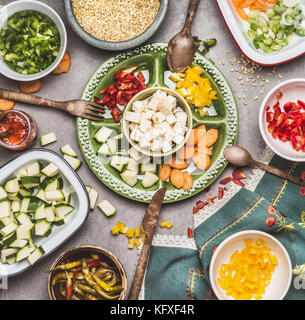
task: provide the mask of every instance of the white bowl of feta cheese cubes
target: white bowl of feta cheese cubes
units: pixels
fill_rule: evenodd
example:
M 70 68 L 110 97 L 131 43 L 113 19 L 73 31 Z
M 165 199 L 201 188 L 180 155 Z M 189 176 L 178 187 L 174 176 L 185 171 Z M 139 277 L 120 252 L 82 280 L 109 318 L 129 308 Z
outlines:
M 123 120 L 123 132 L 130 144 L 138 151 L 148 156 L 155 157 L 166 157 L 171 155 L 183 147 L 190 135 L 192 127 L 192 114 L 190 106 L 183 97 L 171 89 L 159 87 L 152 87 L 144 90 L 137 94 L 129 103 L 124 111 Z

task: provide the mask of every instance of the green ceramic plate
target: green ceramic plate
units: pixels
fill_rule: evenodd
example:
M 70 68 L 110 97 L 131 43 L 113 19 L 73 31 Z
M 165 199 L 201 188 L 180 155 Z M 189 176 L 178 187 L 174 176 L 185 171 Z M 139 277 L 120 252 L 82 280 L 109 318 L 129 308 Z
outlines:
M 227 162 L 223 155 L 224 148 L 235 144 L 238 131 L 238 109 L 231 88 L 222 74 L 211 61 L 203 57 L 200 53 L 196 53 L 193 63 L 204 70 L 203 76 L 208 77 L 219 99 L 214 102 L 214 107 L 209 109 L 210 116 L 201 118 L 193 108 L 193 128 L 204 123 L 208 129 L 216 127 L 219 131 L 219 138 L 213 149 L 210 168 L 204 172 L 197 169 L 192 163 L 187 170 L 192 173 L 194 184 L 191 190 L 186 191 L 175 189 L 169 182 L 161 183 L 167 185 L 167 190 L 164 201 L 166 203 L 179 201 L 190 197 L 198 193 L 207 187 L 219 176 L 226 166 Z M 148 83 L 148 87 L 155 86 L 163 86 L 175 89 L 175 83 L 169 80 L 170 72 L 167 68 L 166 57 L 167 43 L 153 43 L 115 56 L 102 64 L 87 83 L 82 98 L 88 101 L 93 101 L 95 95 L 100 97 L 100 91 L 111 84 L 117 71 L 137 65 L 144 75 Z M 77 120 L 77 129 L 80 146 L 87 163 L 96 176 L 108 187 L 117 193 L 130 199 L 142 202 L 149 202 L 156 190 L 160 188 L 161 182 L 145 190 L 141 185 L 140 176 L 137 184 L 132 188 L 121 180 L 119 172 L 110 166 L 110 161 L 96 154 L 100 145 L 94 138 L 95 133 L 104 125 L 121 134 L 121 124 L 115 124 L 109 113 L 106 117 L 105 121 L 101 123 L 79 118 Z

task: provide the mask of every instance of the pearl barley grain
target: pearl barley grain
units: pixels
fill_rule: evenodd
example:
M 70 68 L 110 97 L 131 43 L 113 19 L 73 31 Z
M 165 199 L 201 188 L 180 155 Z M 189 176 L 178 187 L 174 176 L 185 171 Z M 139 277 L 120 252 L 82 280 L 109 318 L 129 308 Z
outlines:
M 84 30 L 93 36 L 99 39 L 112 42 L 119 42 L 129 40 L 134 38 L 146 31 L 155 19 L 158 13 L 160 6 L 159 0 L 77 0 L 72 0 L 73 11 L 77 20 Z

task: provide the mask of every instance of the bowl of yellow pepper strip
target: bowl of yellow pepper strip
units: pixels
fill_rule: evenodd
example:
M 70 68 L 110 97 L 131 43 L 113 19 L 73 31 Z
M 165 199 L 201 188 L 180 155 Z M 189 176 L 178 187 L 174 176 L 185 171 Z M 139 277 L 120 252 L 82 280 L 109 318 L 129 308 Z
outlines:
M 213 291 L 219 300 L 282 300 L 286 295 L 291 284 L 292 272 L 291 262 L 288 254 L 286 250 L 280 242 L 272 236 L 266 233 L 254 230 L 248 230 L 234 234 L 226 239 L 218 246 L 213 255 L 210 266 L 209 276 Z

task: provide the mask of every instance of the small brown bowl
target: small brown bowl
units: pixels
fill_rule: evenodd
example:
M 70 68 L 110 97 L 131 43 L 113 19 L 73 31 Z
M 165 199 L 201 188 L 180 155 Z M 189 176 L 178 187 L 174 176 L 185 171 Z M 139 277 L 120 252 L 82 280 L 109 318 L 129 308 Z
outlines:
M 115 269 L 119 278 L 118 282 L 123 288 L 119 297 L 118 300 L 124 300 L 126 295 L 127 289 L 127 279 L 125 271 L 122 265 L 115 255 L 109 251 L 103 248 L 95 246 L 89 245 L 84 246 L 79 246 L 65 251 L 55 260 L 50 269 L 53 270 L 57 266 L 65 262 L 71 261 L 78 260 L 85 257 L 89 257 L 91 253 L 92 254 L 96 254 L 100 256 L 104 261 Z M 60 271 L 54 271 L 49 273 L 48 280 L 48 291 L 50 300 L 64 300 L 64 297 L 60 294 L 58 285 L 53 286 L 52 283 L 53 277 Z

